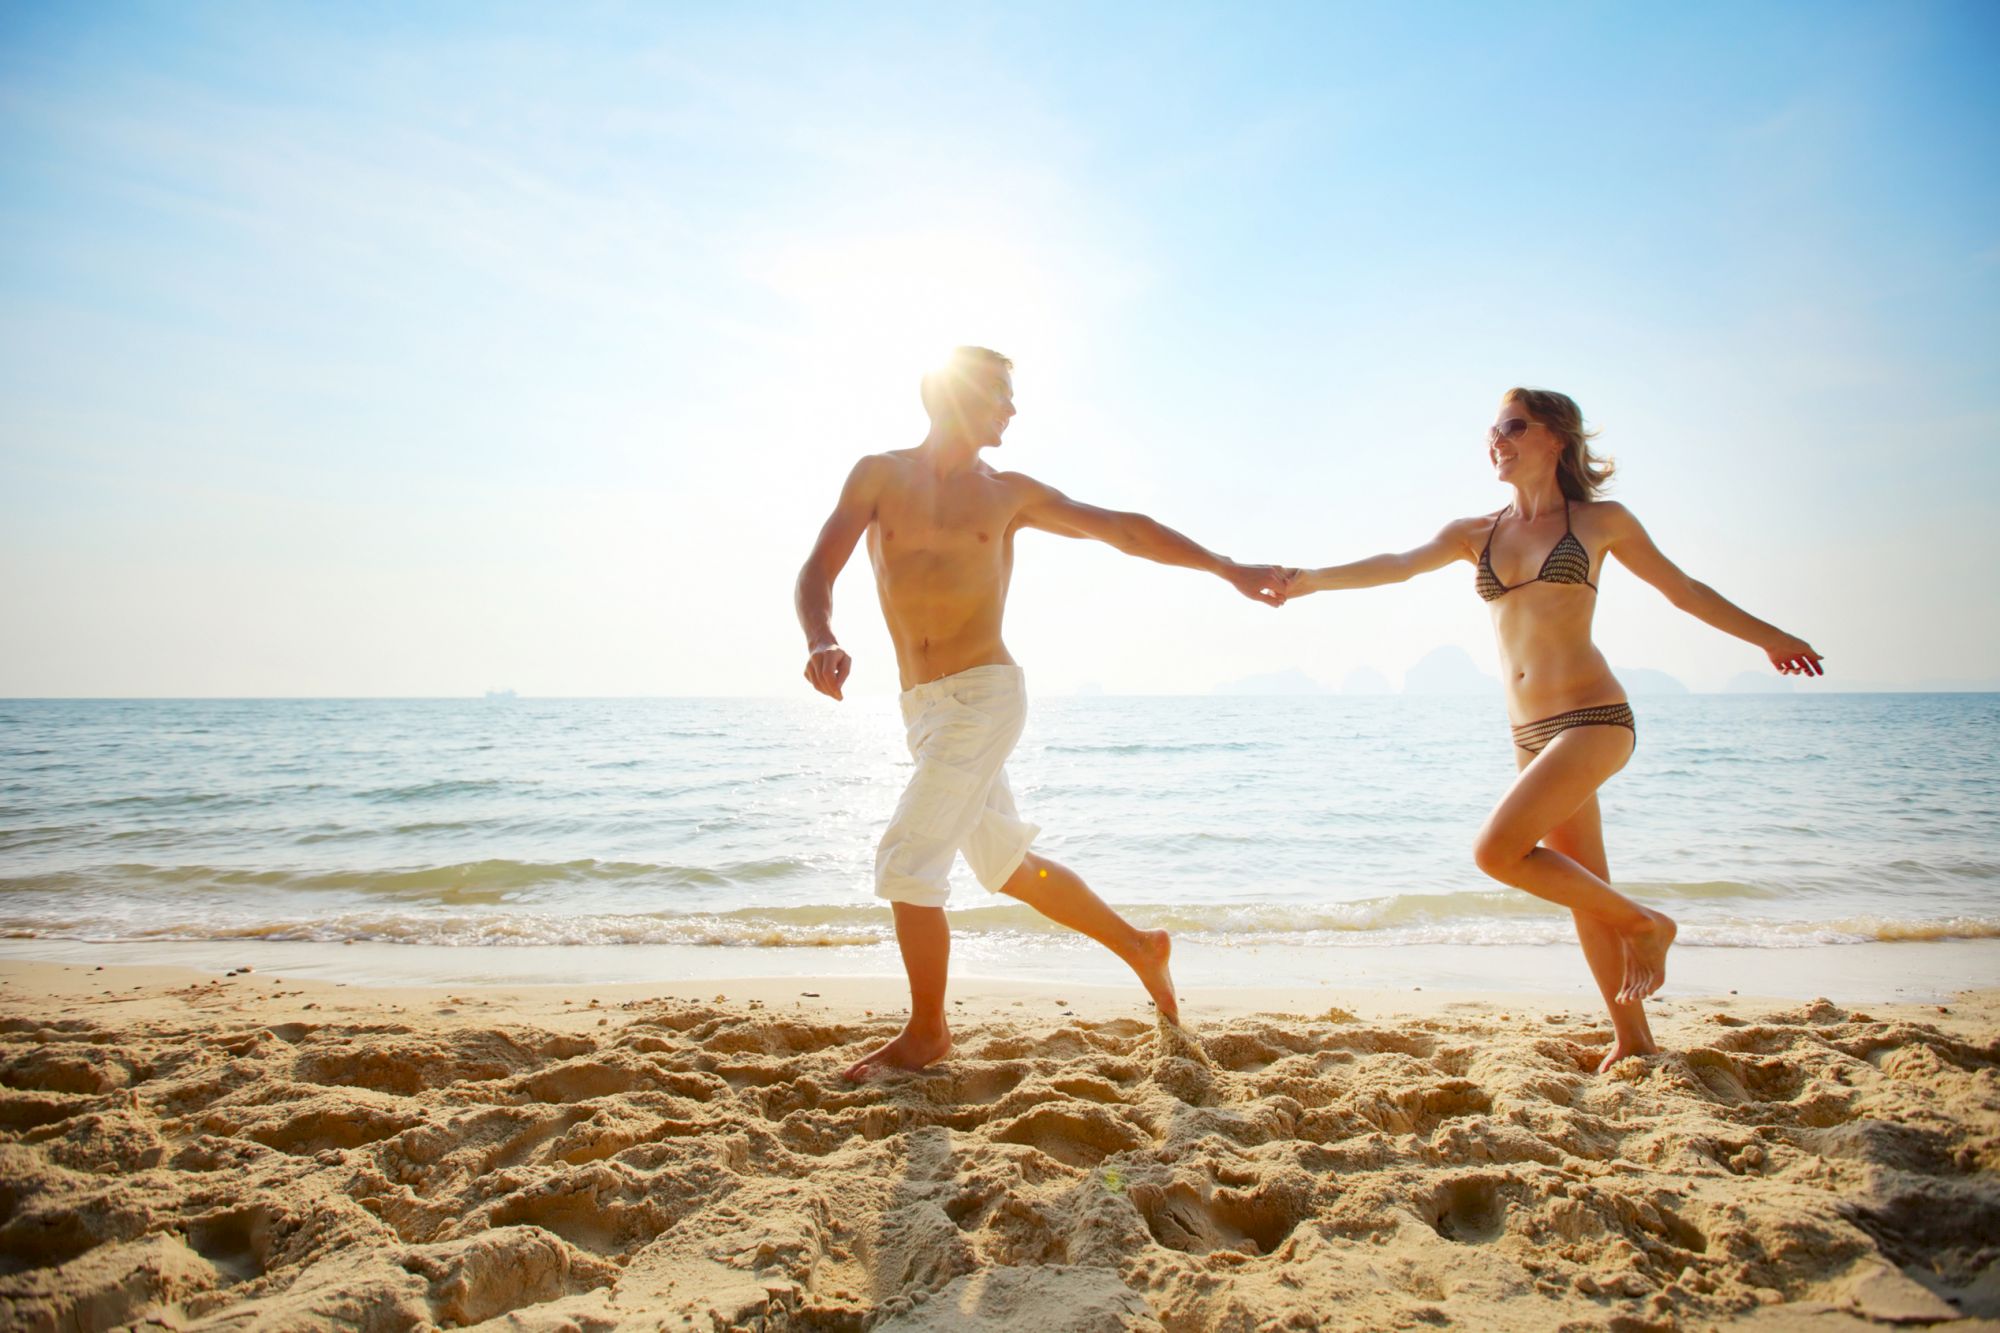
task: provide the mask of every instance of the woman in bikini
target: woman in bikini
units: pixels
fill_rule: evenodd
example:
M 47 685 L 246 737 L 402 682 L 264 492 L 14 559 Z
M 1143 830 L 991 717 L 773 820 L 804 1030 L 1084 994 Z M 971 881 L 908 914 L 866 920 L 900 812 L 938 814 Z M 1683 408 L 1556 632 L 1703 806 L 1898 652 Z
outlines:
M 1589 450 L 1581 412 L 1572 399 L 1554 391 L 1516 388 L 1506 393 L 1488 437 L 1488 455 L 1497 479 L 1513 488 L 1513 501 L 1496 514 L 1454 521 L 1417 549 L 1326 568 L 1293 571 L 1286 596 L 1393 584 L 1462 560 L 1476 565 L 1475 589 L 1492 611 L 1519 774 L 1478 835 L 1474 860 L 1485 874 L 1571 910 L 1584 954 L 1609 1010 L 1616 1038 L 1599 1071 L 1627 1056 L 1657 1051 L 1641 1003 L 1665 982 L 1665 956 L 1677 930 L 1671 918 L 1632 900 L 1610 886 L 1596 790 L 1626 764 L 1636 745 L 1635 721 L 1624 691 L 1591 639 L 1597 572 L 1608 554 L 1694 617 L 1761 648 L 1780 673 L 1822 675 L 1821 658 L 1806 642 L 1752 616 L 1683 572 L 1657 549 L 1629 509 L 1597 497 L 1613 468 Z

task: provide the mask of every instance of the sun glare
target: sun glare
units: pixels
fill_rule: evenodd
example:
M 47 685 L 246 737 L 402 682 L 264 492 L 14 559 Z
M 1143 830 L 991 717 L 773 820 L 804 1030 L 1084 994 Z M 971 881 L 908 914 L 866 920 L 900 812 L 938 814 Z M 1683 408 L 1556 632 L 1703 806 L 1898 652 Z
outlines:
M 960 230 L 922 230 L 869 235 L 789 248 L 779 253 L 762 273 L 770 288 L 794 306 L 796 336 L 814 348 L 813 360 L 834 393 L 877 392 L 885 369 L 911 378 L 940 363 L 951 347 L 968 342 L 993 347 L 1014 356 L 1031 347 L 1038 358 L 1060 354 L 1074 311 L 1050 264 L 1021 246 L 993 237 Z

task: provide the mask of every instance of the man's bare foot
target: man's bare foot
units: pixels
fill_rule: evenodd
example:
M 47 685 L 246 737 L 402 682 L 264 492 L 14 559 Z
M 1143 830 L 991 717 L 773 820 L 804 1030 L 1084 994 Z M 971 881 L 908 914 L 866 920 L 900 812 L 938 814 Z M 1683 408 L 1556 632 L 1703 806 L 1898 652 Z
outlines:
M 1604 1074 L 1614 1065 L 1625 1058 L 1658 1054 L 1658 1047 L 1650 1041 L 1634 1041 L 1628 1042 L 1623 1039 L 1617 1039 L 1595 1069 L 1597 1073 Z
M 1623 984 L 1617 998 L 1621 1003 L 1643 1000 L 1658 991 L 1666 980 L 1665 957 L 1677 934 L 1677 924 L 1664 914 L 1643 907 L 1648 923 L 1638 930 L 1623 937 L 1625 967 Z
M 1140 953 L 1128 960 L 1164 1018 L 1178 1025 L 1180 1019 L 1178 1003 L 1169 969 L 1171 938 L 1166 930 L 1138 931 L 1141 941 Z
M 845 1070 L 842 1077 L 849 1082 L 862 1083 L 890 1070 L 914 1071 L 922 1069 L 942 1059 L 951 1051 L 952 1043 L 948 1029 L 941 1024 L 935 1028 L 917 1029 L 914 1025 L 908 1026 L 898 1035 Z

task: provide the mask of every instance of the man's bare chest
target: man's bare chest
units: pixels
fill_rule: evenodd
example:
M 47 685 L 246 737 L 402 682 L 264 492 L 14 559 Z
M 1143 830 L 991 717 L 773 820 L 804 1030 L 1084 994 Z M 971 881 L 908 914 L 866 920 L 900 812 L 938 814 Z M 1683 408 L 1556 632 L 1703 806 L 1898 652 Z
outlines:
M 1003 545 L 1014 518 L 1013 508 L 995 486 L 924 490 L 887 496 L 878 506 L 871 530 L 871 545 L 890 556 L 923 553 L 942 554 L 991 552 Z

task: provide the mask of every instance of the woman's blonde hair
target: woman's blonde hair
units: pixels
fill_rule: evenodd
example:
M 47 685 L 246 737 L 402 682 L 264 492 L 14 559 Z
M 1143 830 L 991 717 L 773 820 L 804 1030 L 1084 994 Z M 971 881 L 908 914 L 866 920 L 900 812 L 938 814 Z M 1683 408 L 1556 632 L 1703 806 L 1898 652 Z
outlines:
M 1506 392 L 1503 401 L 1517 404 L 1562 440 L 1563 448 L 1558 463 L 1558 481 L 1562 493 L 1572 501 L 1594 500 L 1605 488 L 1616 468 L 1611 457 L 1596 455 L 1587 444 L 1599 432 L 1585 429 L 1581 408 L 1567 395 L 1553 390 L 1517 387 Z

